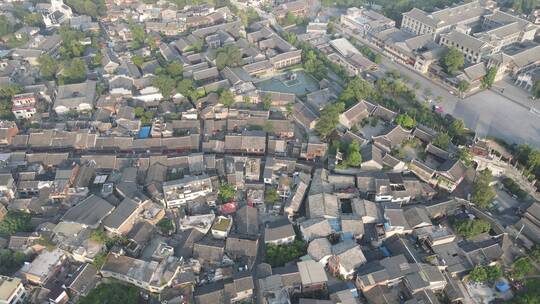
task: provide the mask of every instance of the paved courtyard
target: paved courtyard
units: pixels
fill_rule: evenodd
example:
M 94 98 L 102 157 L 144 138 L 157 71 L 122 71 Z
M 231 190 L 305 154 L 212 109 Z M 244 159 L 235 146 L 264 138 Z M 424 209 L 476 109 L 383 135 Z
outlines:
M 493 90 L 486 90 L 468 97 L 463 100 L 449 93 L 447 89 L 442 87 L 408 68 L 391 61 L 383 56 L 382 70 L 389 70 L 396 69 L 411 79 L 410 83 L 419 82 L 423 88 L 418 91 L 419 98 L 425 88 L 430 88 L 433 97 L 442 96 L 443 100 L 441 104 L 445 112 L 464 120 L 468 128 L 476 131 L 479 136 L 493 136 L 501 138 L 511 143 L 527 143 L 540 148 L 540 115 L 531 111 L 531 106 L 540 110 L 540 101 L 534 102 L 528 98 L 528 93 L 521 89 L 510 84 L 507 79 L 496 83 Z M 499 92 L 504 87 L 503 95 Z

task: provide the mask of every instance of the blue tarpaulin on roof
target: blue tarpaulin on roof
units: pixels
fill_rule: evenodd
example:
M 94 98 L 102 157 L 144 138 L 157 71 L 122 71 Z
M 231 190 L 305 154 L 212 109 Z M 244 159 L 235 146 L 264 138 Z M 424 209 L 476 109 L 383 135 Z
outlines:
M 353 236 L 352 232 L 346 232 L 342 234 L 342 239 L 345 240 L 352 240 L 353 238 Z
M 509 290 L 510 288 L 509 284 L 507 282 L 501 281 L 502 282 L 498 282 L 496 285 L 497 290 L 501 292 L 505 292 Z
M 338 219 L 328 219 L 328 222 L 334 232 L 341 232 L 341 225 Z
M 147 126 L 146 127 L 142 127 L 139 132 L 138 135 L 139 138 L 148 138 L 150 133 L 151 127 Z
M 385 246 L 381 246 L 380 249 L 382 252 L 384 257 L 389 257 L 391 255 L 389 250 Z
M 347 286 L 351 292 L 353 296 L 353 297 L 358 298 L 359 296 L 358 290 L 357 289 L 353 282 L 349 282 L 348 281 Z

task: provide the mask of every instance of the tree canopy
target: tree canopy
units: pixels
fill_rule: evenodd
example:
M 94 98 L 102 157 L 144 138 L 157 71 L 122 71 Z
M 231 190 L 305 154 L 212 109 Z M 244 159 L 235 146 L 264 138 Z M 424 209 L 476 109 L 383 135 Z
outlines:
M 493 67 L 489 68 L 485 76 L 482 78 L 481 83 L 483 88 L 491 88 L 494 82 L 497 71 L 496 67 Z
M 81 57 L 86 49 L 86 46 L 82 45 L 81 41 L 85 36 L 83 32 L 75 30 L 67 26 L 61 26 L 59 31 L 62 39 L 62 43 L 59 49 L 60 56 L 64 59 L 71 59 Z
M 157 223 L 157 227 L 159 227 L 161 231 L 165 234 L 167 234 L 174 230 L 174 225 L 171 219 L 167 218 L 163 218 Z
M 490 184 L 493 178 L 491 172 L 487 169 L 479 172 L 477 175 L 473 185 L 473 193 L 471 201 L 478 206 L 482 208 L 488 208 L 491 202 L 492 202 L 496 195 L 494 188 Z
M 360 101 L 364 99 L 369 99 L 374 93 L 372 85 L 368 82 L 360 77 L 356 77 L 348 83 L 344 91 L 340 94 L 339 99 L 340 101 L 345 103 L 346 107 L 348 108 Z
M 407 114 L 399 114 L 396 118 L 396 123 L 403 127 L 407 129 L 411 129 L 416 126 L 416 121 L 411 117 Z
M 0 36 L 4 36 L 9 34 L 13 32 L 14 30 L 14 28 L 13 23 L 12 25 L 6 15 L 0 15 Z
M 0 252 L 0 275 L 12 276 L 24 263 L 29 260 L 29 257 L 22 252 L 15 252 L 9 249 L 2 249 Z
M 303 66 L 306 72 L 307 72 L 314 76 L 316 79 L 321 80 L 327 76 L 327 69 L 323 61 L 319 59 L 316 52 L 312 50 L 308 50 L 303 52 Z
M 0 235 L 5 236 L 9 236 L 13 235 L 18 232 L 30 232 L 32 229 L 31 222 L 30 224 L 31 217 L 29 214 L 18 212 L 9 212 L 6 216 L 0 223 Z
M 272 204 L 279 200 L 279 196 L 277 190 L 274 188 L 268 188 L 265 192 L 265 202 Z
M 105 0 L 66 0 L 65 3 L 71 7 L 79 14 L 88 15 L 92 17 L 92 18 L 96 18 L 105 14 L 107 10 L 105 4 Z
M 474 281 L 477 282 L 493 282 L 502 277 L 502 271 L 500 266 L 499 265 L 491 266 L 484 266 L 478 265 L 470 272 L 469 277 L 469 279 Z
M 525 287 L 519 291 L 515 297 L 509 303 L 516 304 L 540 304 L 540 279 L 536 278 L 534 279 L 529 279 L 525 281 Z
M 234 97 L 233 93 L 229 90 L 226 90 L 222 91 L 219 97 L 219 102 L 228 107 L 231 106 L 234 102 Z
M 176 86 L 176 81 L 172 78 L 168 76 L 164 75 L 160 75 L 156 77 L 152 80 L 152 85 L 159 89 L 164 98 L 170 98 Z
M 537 99 L 540 98 L 540 80 L 536 80 L 533 85 L 532 90 L 532 96 Z
M 442 149 L 446 150 L 449 148 L 450 142 L 450 138 L 448 134 L 447 133 L 439 132 L 433 140 L 433 145 L 434 145 Z
M 465 61 L 464 56 L 458 49 L 454 47 L 450 47 L 443 56 L 442 59 L 442 63 L 447 73 L 454 75 L 457 71 L 463 67 Z
M 339 115 L 344 109 L 344 104 L 339 102 L 338 103 L 334 103 L 326 106 L 321 110 L 321 114 L 315 126 L 315 130 L 323 137 L 325 137 L 332 133 L 336 128 L 339 122 Z
M 80 83 L 87 79 L 87 67 L 85 61 L 79 58 L 77 58 L 65 63 L 59 77 L 59 84 L 67 84 Z
M 237 46 L 230 44 L 225 46 L 218 49 L 216 53 L 216 65 L 219 70 L 221 70 L 227 66 L 230 67 L 236 67 L 242 64 L 243 60 L 242 58 L 242 54 L 240 50 Z
M 236 190 L 233 186 L 226 183 L 222 183 L 219 187 L 219 197 L 221 200 L 221 201 L 225 203 L 228 202 L 236 197 Z
M 118 283 L 102 283 L 90 291 L 90 292 L 87 296 L 80 299 L 78 303 L 81 304 L 94 304 L 98 303 L 102 304 L 125 303 L 139 303 L 139 289 L 132 285 L 126 285 Z
M 299 240 L 295 240 L 293 243 L 284 245 L 277 245 L 269 244 L 266 246 L 266 250 L 265 261 L 273 267 L 283 266 L 288 262 L 290 262 L 306 254 L 307 252 L 307 244 L 303 241 Z
M 514 261 L 512 265 L 511 270 L 511 277 L 514 279 L 518 279 L 518 280 L 522 279 L 526 276 L 534 272 L 535 268 L 530 258 L 528 257 L 521 257 Z
M 358 142 L 353 140 L 348 146 L 346 162 L 348 166 L 357 167 L 361 165 L 362 161 L 362 157 L 360 153 L 360 147 Z
M 491 228 L 491 224 L 483 219 L 472 219 L 474 220 L 466 219 L 461 219 L 457 220 L 452 220 L 452 224 L 456 233 L 466 238 L 471 238 L 480 234 L 488 232 Z

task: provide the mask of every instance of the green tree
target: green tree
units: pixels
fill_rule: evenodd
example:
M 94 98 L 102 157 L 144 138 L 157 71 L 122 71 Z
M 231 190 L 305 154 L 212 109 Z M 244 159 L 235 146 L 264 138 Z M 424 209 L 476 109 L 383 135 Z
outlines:
M 479 172 L 476 177 L 473 186 L 473 193 L 471 201 L 478 206 L 482 208 L 487 208 L 491 202 L 492 202 L 496 195 L 494 188 L 490 185 L 493 178 L 491 172 L 487 169 Z
M 346 107 L 348 108 L 360 101 L 366 99 L 370 99 L 374 95 L 374 91 L 373 87 L 370 83 L 359 77 L 356 77 L 348 83 L 344 91 L 340 94 L 339 99 L 342 102 L 344 102 Z
M 139 67 L 139 68 L 143 65 L 144 61 L 144 59 L 143 57 L 138 55 L 135 55 L 131 57 L 131 59 L 132 63 Z
M 416 121 L 411 117 L 407 114 L 399 114 L 396 118 L 396 123 L 403 127 L 407 129 L 411 129 L 416 126 Z
M 193 82 L 191 79 L 182 79 L 182 80 L 178 82 L 176 91 L 188 98 L 192 101 L 196 101 L 199 96 L 197 91 L 196 91 L 194 87 Z
M 65 63 L 61 72 L 59 82 L 62 84 L 67 84 L 80 83 L 87 79 L 87 69 L 86 64 L 83 60 L 79 58 L 75 58 L 68 63 Z
M 160 76 L 155 77 L 152 82 L 153 86 L 159 89 L 164 98 L 170 98 L 176 86 L 176 84 L 175 80 L 169 77 L 164 75 L 160 75 Z
M 432 143 L 436 146 L 442 149 L 447 150 L 450 144 L 450 138 L 448 134 L 446 133 L 441 132 L 437 134 Z
M 245 11 L 241 10 L 239 10 L 237 14 L 240 18 L 245 27 L 255 22 L 260 21 L 260 18 L 257 12 L 254 8 L 248 7 Z
M 307 72 L 314 76 L 316 79 L 321 80 L 327 76 L 327 69 L 324 63 L 318 57 L 316 52 L 312 50 L 307 50 L 309 51 L 303 52 L 303 66 L 306 72 Z
M 445 68 L 446 72 L 453 75 L 454 74 L 460 69 L 463 67 L 465 60 L 463 55 L 458 49 L 454 47 L 450 47 L 443 56 L 442 59 L 442 63 Z
M 104 0 L 65 0 L 64 2 L 68 5 L 73 8 L 73 10 L 79 14 L 88 15 L 95 19 L 99 16 L 103 16 L 107 11 Z
M 380 53 L 376 53 L 373 59 L 374 63 L 379 64 L 383 63 L 382 62 L 382 57 Z
M 482 78 L 481 83 L 483 88 L 491 88 L 494 82 L 496 74 L 497 74 L 497 69 L 494 67 L 490 67 L 492 68 L 489 68 L 485 76 Z
M 274 188 L 268 188 L 265 192 L 265 202 L 271 204 L 273 204 L 278 201 L 279 197 L 277 190 Z
M 171 77 L 175 79 L 178 79 L 182 77 L 183 73 L 183 64 L 179 61 L 174 61 L 167 65 L 166 69 L 166 73 Z
M 103 244 L 105 244 L 110 241 L 110 239 L 103 230 L 98 228 L 99 229 L 96 229 L 91 232 L 90 239 L 96 242 Z
M 448 132 L 450 136 L 454 137 L 458 136 L 462 136 L 465 134 L 466 130 L 464 121 L 460 119 L 457 119 L 453 120 L 448 129 Z
M 466 147 L 464 147 L 459 149 L 457 155 L 458 155 L 458 159 L 462 161 L 465 165 L 469 166 L 472 164 L 473 160 L 473 158 L 470 149 Z
M 353 141 L 348 145 L 347 154 L 347 160 L 346 158 L 347 165 L 354 167 L 358 167 L 360 166 L 362 162 L 362 158 L 360 152 L 360 147 L 358 142 L 357 141 Z
M 459 92 L 464 93 L 469 89 L 470 85 L 470 83 L 464 80 L 461 80 L 458 84 L 458 88 Z
M 0 249 L 0 275 L 11 276 L 21 268 L 24 263 L 30 260 L 30 257 L 26 255 L 22 252 L 15 252 L 9 249 Z
M 296 240 L 292 244 L 278 245 L 268 244 L 266 247 L 265 261 L 274 267 L 282 266 L 289 262 L 293 261 L 307 253 L 307 245 L 304 241 Z
M 107 256 L 107 252 L 100 252 L 95 256 L 93 261 L 92 263 L 94 267 L 98 270 L 100 270 L 105 263 L 106 261 Z
M 502 271 L 499 265 L 491 266 L 484 266 L 478 265 L 470 272 L 469 277 L 470 280 L 477 282 L 491 282 L 495 281 L 501 277 L 502 277 Z
M 24 18 L 24 23 L 29 26 L 34 27 L 40 27 L 40 28 L 44 26 L 42 15 L 38 13 L 33 13 L 26 15 Z
M 204 44 L 202 40 L 200 39 L 195 39 L 192 43 L 190 50 L 191 50 L 197 53 L 201 52 L 203 49 Z
M 133 40 L 130 45 L 131 49 L 136 50 L 141 48 L 144 46 L 146 34 L 142 25 L 137 24 L 133 22 L 129 22 L 129 28 L 132 34 Z
M 270 94 L 264 94 L 262 98 L 263 109 L 266 110 L 270 110 L 270 109 L 272 105 L 272 99 Z
M 23 89 L 20 85 L 14 84 L 10 84 L 8 85 L 4 85 L 0 86 L 0 98 L 5 99 L 10 99 L 15 95 L 21 93 Z
M 236 197 L 236 190 L 233 186 L 226 183 L 222 183 L 219 187 L 219 196 L 222 202 L 228 202 Z
M 234 45 L 230 44 L 225 46 L 218 49 L 216 53 L 216 65 L 219 70 L 221 70 L 227 66 L 230 67 L 237 67 L 243 63 L 242 54 L 239 48 Z
M 48 80 L 53 80 L 58 72 L 60 67 L 58 61 L 51 56 L 47 54 L 43 55 L 42 55 L 38 58 L 38 62 L 40 69 L 40 73 L 42 77 Z
M 532 96 L 536 99 L 540 98 L 540 80 L 536 80 L 534 84 L 533 83 L 532 92 Z
M 530 279 L 525 281 L 525 288 L 519 290 L 516 296 L 508 303 L 517 304 L 540 304 L 540 279 Z
M 234 103 L 234 97 L 233 93 L 229 90 L 225 90 L 223 91 L 222 91 L 219 97 L 219 102 L 223 104 L 224 106 L 229 107 Z
M 30 232 L 32 229 L 31 222 L 31 217 L 29 214 L 18 212 L 9 212 L 1 222 L 0 220 L 0 236 L 10 236 L 15 234 L 18 232 Z
M 511 274 L 512 278 L 518 280 L 522 279 L 533 272 L 535 268 L 530 258 L 528 257 L 521 257 L 514 261 L 512 265 Z
M 14 26 L 9 22 L 8 18 L 4 15 L 0 15 L 0 36 L 5 36 L 11 33 L 13 33 L 14 29 Z
M 73 29 L 68 26 L 61 26 L 59 32 L 62 39 L 62 43 L 59 49 L 59 53 L 62 58 L 66 59 L 70 59 L 77 58 L 82 56 L 86 48 L 80 41 L 84 38 L 84 34 L 81 32 Z
M 527 165 L 531 171 L 536 169 L 540 167 L 540 150 L 532 150 L 528 157 Z
M 167 218 L 163 218 L 157 223 L 157 227 L 159 227 L 163 234 L 168 234 L 173 231 L 174 231 L 174 225 L 171 219 Z
M 323 137 L 326 137 L 332 133 L 336 128 L 339 122 L 339 115 L 344 109 L 344 103 L 334 103 L 326 106 L 321 110 L 321 114 L 315 126 L 315 130 Z
M 483 219 L 476 219 L 472 220 L 466 219 L 461 220 L 452 220 L 452 224 L 456 233 L 466 238 L 471 238 L 483 233 L 488 233 L 491 228 L 491 224 Z
M 80 299 L 78 303 L 81 304 L 93 304 L 100 303 L 104 304 L 121 303 L 139 303 L 139 289 L 132 285 L 128 285 L 117 283 L 102 283 L 90 291 L 90 292 L 87 296 Z

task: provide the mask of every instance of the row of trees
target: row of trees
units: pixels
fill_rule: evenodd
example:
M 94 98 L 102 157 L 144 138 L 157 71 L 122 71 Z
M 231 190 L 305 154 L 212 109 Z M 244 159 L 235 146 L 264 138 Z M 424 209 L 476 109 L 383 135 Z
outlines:
M 481 208 L 488 208 L 494 199 L 496 195 L 495 189 L 491 184 L 493 180 L 492 172 L 488 169 L 485 170 L 478 172 L 474 181 L 473 188 L 473 193 L 471 201 L 475 204 Z

